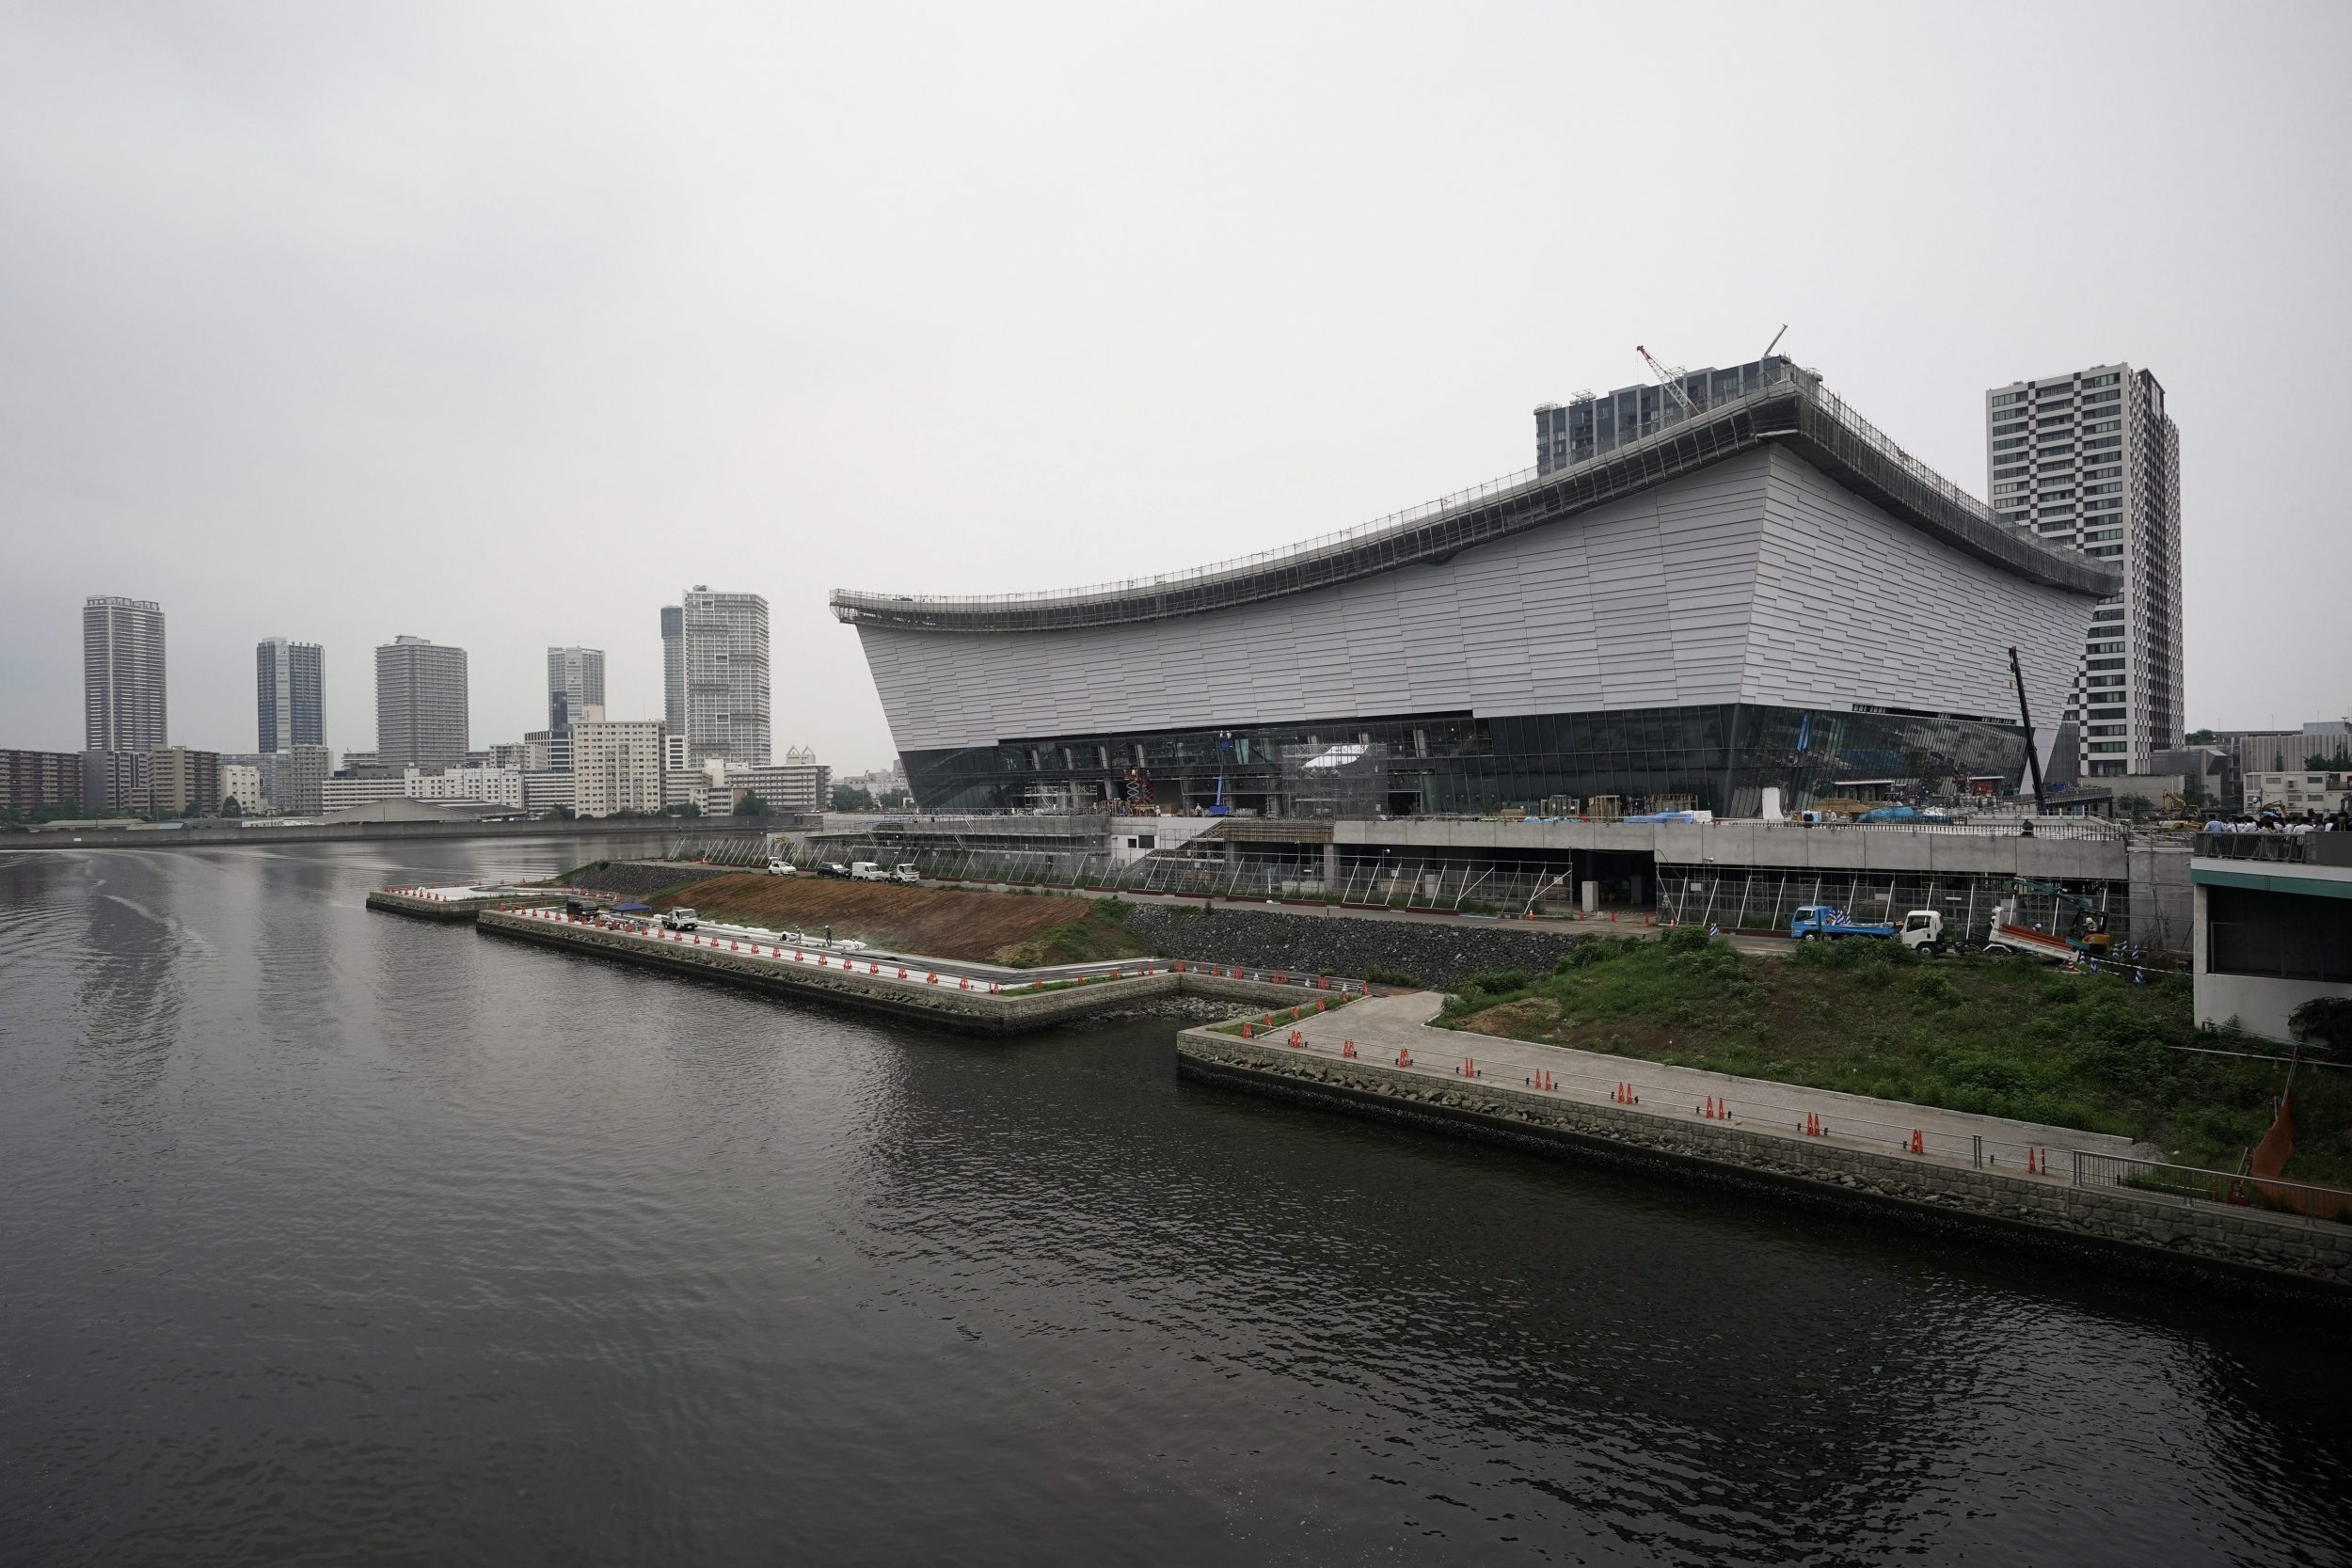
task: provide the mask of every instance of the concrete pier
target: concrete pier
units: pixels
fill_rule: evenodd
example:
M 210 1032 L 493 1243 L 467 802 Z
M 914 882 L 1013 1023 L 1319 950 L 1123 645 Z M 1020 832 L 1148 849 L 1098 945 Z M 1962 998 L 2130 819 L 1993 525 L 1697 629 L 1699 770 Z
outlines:
M 566 918 L 559 909 L 484 910 L 475 920 L 478 931 L 745 986 L 799 999 L 914 1020 L 935 1027 L 974 1035 L 1009 1036 L 1079 1020 L 1159 996 L 1205 995 L 1234 1003 L 1236 1011 L 1311 1005 L 1320 993 L 1310 986 L 1201 974 L 1152 958 L 1083 967 L 1086 974 L 1064 979 L 1056 972 L 991 971 L 1016 979 L 973 978 L 974 968 L 899 955 L 804 950 L 696 933 L 639 932 Z
M 466 886 L 436 888 L 378 889 L 368 894 L 363 903 L 367 909 L 444 923 L 470 923 L 482 910 L 517 907 L 545 900 L 547 893 L 539 891 Z
M 1289 1045 L 1290 1030 L 1248 1041 L 1206 1026 L 1178 1037 L 1178 1071 L 1195 1080 L 1463 1135 L 1683 1177 L 2045 1250 L 2092 1255 L 2133 1271 L 2198 1275 L 2218 1283 L 2339 1293 L 2352 1291 L 2352 1227 L 2243 1205 L 2214 1203 L 2082 1180 L 2126 1140 L 1745 1080 L 1423 1026 L 1438 1000 L 1427 996 L 1375 999 L 1299 1028 L 1300 1046 Z

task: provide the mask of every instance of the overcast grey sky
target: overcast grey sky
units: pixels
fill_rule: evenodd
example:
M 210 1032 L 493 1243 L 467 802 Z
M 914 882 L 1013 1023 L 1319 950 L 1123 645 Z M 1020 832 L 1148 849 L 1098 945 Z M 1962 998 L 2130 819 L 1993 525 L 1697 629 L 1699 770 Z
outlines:
M 91 592 L 158 598 L 168 612 L 172 738 L 227 751 L 253 745 L 252 643 L 276 633 L 325 643 L 329 742 L 373 746 L 372 647 L 404 631 L 469 648 L 476 745 L 543 724 L 546 644 L 603 646 L 615 716 L 660 714 L 658 609 L 691 582 L 764 593 L 772 604 L 776 745 L 813 744 L 839 770 L 882 763 L 892 748 L 853 635 L 823 609 L 831 587 L 999 592 L 1165 571 L 1346 526 L 1532 463 L 1534 404 L 1643 379 L 1635 342 L 1691 366 L 1752 358 L 1772 337 L 1918 455 L 1981 495 L 1983 389 L 2111 359 L 2153 369 L 2183 430 L 2189 723 L 2281 725 L 2352 708 L 2340 394 L 2328 365 L 2347 363 L 2345 76 L 2352 11 L 2343 5 L 1003 7 L 102 5 L 0 6 L 0 746 L 79 747 L 79 604 Z

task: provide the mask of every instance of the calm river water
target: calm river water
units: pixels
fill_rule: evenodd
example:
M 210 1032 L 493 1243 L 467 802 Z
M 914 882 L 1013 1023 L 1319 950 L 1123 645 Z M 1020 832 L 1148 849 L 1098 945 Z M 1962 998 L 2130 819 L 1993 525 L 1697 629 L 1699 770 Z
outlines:
M 362 911 L 364 891 L 389 880 L 542 871 L 613 849 L 608 841 L 0 855 L 0 1560 L 12 1563 L 1569 1562 L 2281 1563 L 2352 1560 L 2352 1367 L 2342 1313 L 2199 1300 L 1698 1191 L 1436 1140 L 1176 1083 L 1164 1022 L 982 1044 L 827 1014 Z

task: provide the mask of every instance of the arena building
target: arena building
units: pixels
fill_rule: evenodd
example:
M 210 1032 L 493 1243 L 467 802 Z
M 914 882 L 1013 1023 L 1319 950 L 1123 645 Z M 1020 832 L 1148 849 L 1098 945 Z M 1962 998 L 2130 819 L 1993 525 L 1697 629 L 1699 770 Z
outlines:
M 2000 527 L 1980 502 L 1912 458 L 1805 373 L 1785 365 L 1752 388 L 1590 456 L 1511 477 L 1338 534 L 1185 573 L 1069 591 L 967 598 L 836 591 L 834 612 L 857 629 L 916 801 L 926 811 L 1083 810 L 1112 803 L 1333 817 L 1476 813 L 1514 805 L 1554 816 L 1684 806 L 1752 816 L 1774 788 L 1787 810 L 1833 795 L 1883 800 L 2016 790 L 2026 756 L 2008 654 L 2016 647 L 2039 722 L 2056 727 L 2095 601 L 2119 588 L 2114 567 Z

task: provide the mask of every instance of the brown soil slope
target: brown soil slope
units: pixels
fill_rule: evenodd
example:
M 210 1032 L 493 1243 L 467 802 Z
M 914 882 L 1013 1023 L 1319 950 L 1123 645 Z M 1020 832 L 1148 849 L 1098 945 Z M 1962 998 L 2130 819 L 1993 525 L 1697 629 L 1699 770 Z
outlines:
M 706 916 L 780 928 L 820 929 L 830 925 L 836 938 L 850 937 L 898 950 L 949 958 L 1030 964 L 1078 958 L 1142 956 L 1145 950 L 1118 930 L 1099 931 L 1092 900 L 1073 896 L 997 894 L 808 878 L 774 878 L 756 872 L 713 878 L 653 901 L 657 909 L 690 904 Z M 1072 950 L 1067 940 L 1073 931 L 1085 932 L 1084 951 Z

